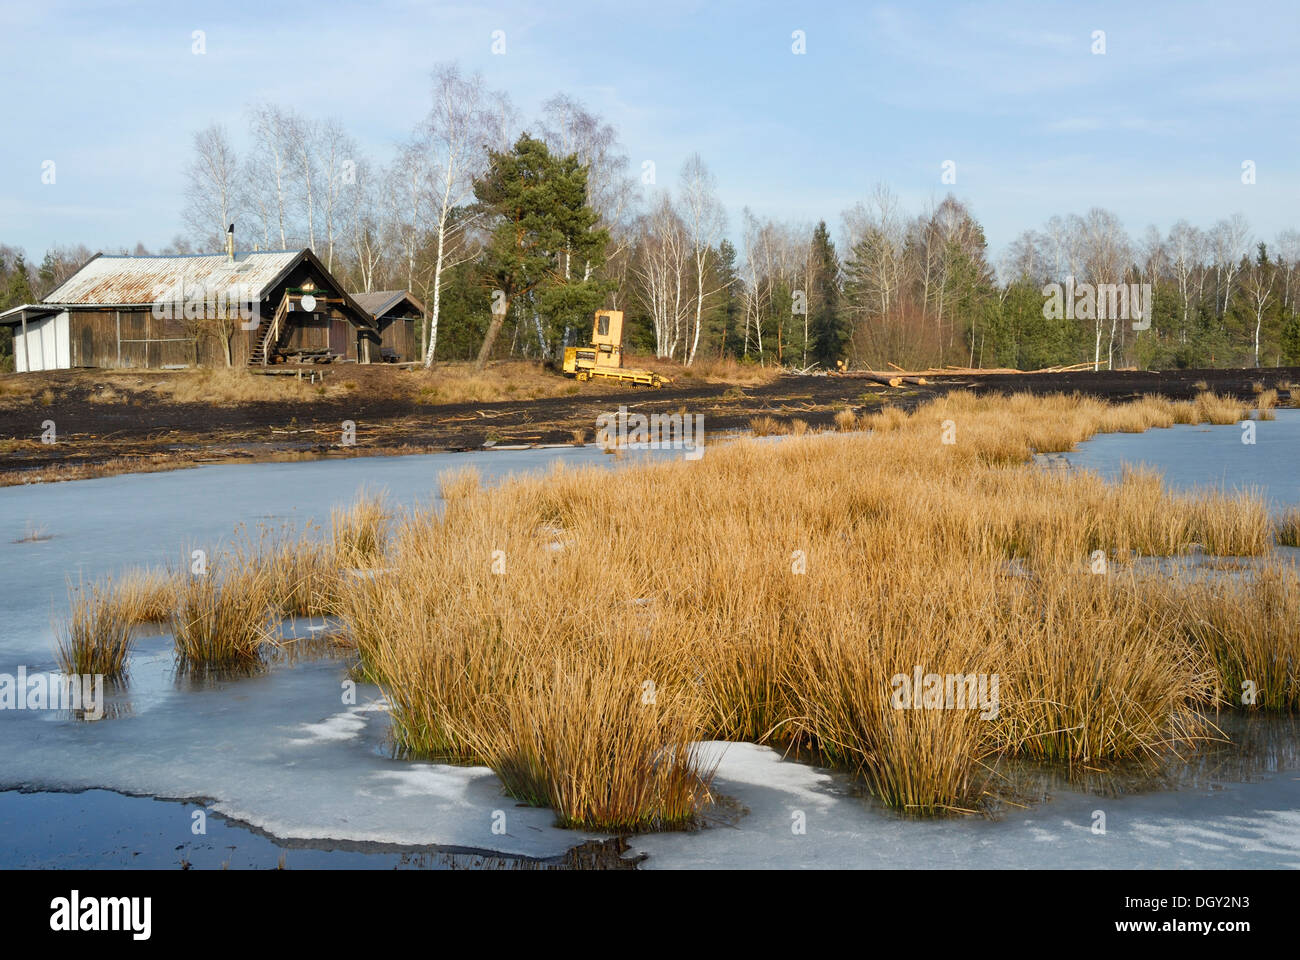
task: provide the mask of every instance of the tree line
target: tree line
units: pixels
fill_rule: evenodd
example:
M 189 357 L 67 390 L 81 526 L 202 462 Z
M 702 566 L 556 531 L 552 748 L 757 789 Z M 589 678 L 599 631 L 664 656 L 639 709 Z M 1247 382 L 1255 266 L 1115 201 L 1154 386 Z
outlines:
M 565 345 L 585 342 L 594 309 L 624 309 L 634 347 L 686 365 L 721 357 L 796 369 L 831 368 L 838 360 L 872 368 L 957 366 L 1031 368 L 1087 362 L 1099 368 L 1300 364 L 1300 323 L 1294 277 L 1300 257 L 1300 233 L 1289 229 L 1268 244 L 1237 214 L 1204 231 L 1181 219 L 1165 234 L 1153 226 L 1135 240 L 1111 210 L 1055 217 L 1015 238 L 997 264 L 990 263 L 983 228 L 968 205 L 953 195 L 910 212 L 886 184 L 840 215 L 837 244 L 826 221 L 787 224 L 743 210 L 734 235 L 713 173 L 697 153 L 661 185 L 652 162 L 634 172 L 614 127 L 565 94 L 554 96 L 525 124 L 507 94 L 447 63 L 432 74 L 427 111 L 386 165 L 365 156 L 342 124 L 264 102 L 247 107 L 247 150 L 240 156 L 228 129 L 217 123 L 195 133 L 186 172 L 185 231 L 161 252 L 218 252 L 231 222 L 241 249 L 312 249 L 352 292 L 408 288 L 428 306 L 421 330 L 422 359 L 557 358 Z M 45 296 L 92 254 L 83 247 L 54 248 L 33 268 L 16 249 L 0 245 L 0 308 Z M 1048 287 L 1068 280 L 1081 286 L 1149 284 L 1148 325 L 1093 309 L 1049 310 Z

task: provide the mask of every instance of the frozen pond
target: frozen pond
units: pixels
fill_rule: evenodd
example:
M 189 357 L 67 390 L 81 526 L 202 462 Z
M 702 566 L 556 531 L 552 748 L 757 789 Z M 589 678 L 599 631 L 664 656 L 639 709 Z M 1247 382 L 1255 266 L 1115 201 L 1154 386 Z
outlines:
M 551 812 L 514 805 L 488 769 L 395 760 L 386 751 L 387 717 L 375 687 L 359 686 L 355 703 L 343 702 L 344 665 L 331 659 L 285 663 L 258 677 L 191 688 L 174 680 L 167 636 L 141 637 L 127 690 L 113 696 L 108 720 L 83 724 L 51 712 L 0 710 L 0 792 L 0 848 L 0 866 L 165 866 L 185 859 L 197 866 L 273 866 L 280 849 L 291 866 L 517 866 L 559 856 L 589 836 L 553 827 Z M 1300 779 L 1294 771 L 1295 737 L 1290 727 L 1260 721 L 1246 738 L 1260 747 L 1233 752 L 1155 790 L 1114 783 L 1035 784 L 1033 804 L 1005 809 L 999 819 L 903 820 L 860 796 L 846 777 L 780 758 L 775 751 L 746 744 L 721 745 L 717 786 L 746 812 L 698 832 L 632 837 L 630 851 L 648 855 L 642 866 L 1089 867 L 1300 866 Z M 66 606 L 66 582 L 138 566 L 175 562 L 190 548 L 228 541 L 236 525 L 322 523 L 367 484 L 400 505 L 433 500 L 439 472 L 471 464 L 489 480 L 552 463 L 612 463 L 594 447 L 226 466 L 0 489 L 0 673 L 53 671 L 53 624 Z M 1296 503 L 1300 444 L 1300 411 L 1280 411 L 1278 421 L 1258 423 L 1255 447 L 1242 445 L 1239 427 L 1186 427 L 1096 438 L 1066 459 L 1107 473 L 1127 459 L 1162 467 L 1173 484 L 1261 485 L 1277 503 Z M 1106 815 L 1106 834 L 1092 831 L 1098 810 Z M 195 834 L 195 812 L 203 812 L 207 833 Z M 807 831 L 791 830 L 800 813 Z
M 1169 484 L 1178 489 L 1215 486 L 1228 490 L 1256 488 L 1266 495 L 1275 508 L 1300 502 L 1300 409 L 1278 409 L 1274 421 L 1252 421 L 1253 438 L 1243 431 L 1241 425 L 1181 425 L 1166 429 L 1152 429 L 1140 434 L 1106 434 L 1097 436 L 1060 458 L 1078 467 L 1093 470 L 1109 478 L 1116 478 L 1123 464 L 1144 464 L 1162 471 Z M 1253 439 L 1254 443 L 1243 443 L 1243 439 Z

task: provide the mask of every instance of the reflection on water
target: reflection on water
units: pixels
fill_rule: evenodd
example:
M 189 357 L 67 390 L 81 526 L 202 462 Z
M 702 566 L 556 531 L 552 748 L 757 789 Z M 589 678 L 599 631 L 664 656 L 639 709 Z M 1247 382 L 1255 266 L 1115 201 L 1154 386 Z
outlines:
M 140 625 L 132 630 L 133 643 L 128 669 L 119 681 L 105 681 L 102 721 L 140 715 L 163 701 L 169 694 L 216 690 L 249 679 L 268 675 L 273 667 L 290 666 L 326 659 L 340 659 L 352 654 L 352 648 L 345 640 L 337 622 L 327 618 L 288 618 L 273 628 L 274 645 L 268 645 L 262 662 L 217 667 L 179 662 L 174 650 L 172 637 L 166 626 L 157 624 Z M 46 715 L 50 720 L 93 719 L 74 715 L 75 711 L 50 711 Z
M 1283 771 L 1300 769 L 1300 723 L 1292 716 L 1261 713 L 1222 712 L 1205 715 L 1206 719 L 1223 737 L 1202 741 L 1197 748 L 1169 748 L 1155 756 L 1130 760 L 1068 764 L 1003 758 L 992 765 L 989 789 L 995 798 L 991 803 L 991 812 L 998 813 L 1003 804 L 1041 801 L 1059 789 L 1080 791 L 1104 797 L 1115 797 L 1127 794 L 1196 789 L 1214 789 L 1226 783 L 1252 782 Z
M 6 867 L 41 868 L 251 869 L 306 868 L 461 870 L 635 870 L 644 856 L 627 856 L 628 842 L 618 839 L 584 841 L 556 857 L 536 858 L 503 855 L 489 851 L 433 846 L 418 847 L 339 840 L 282 840 L 243 822 L 218 816 L 200 803 L 131 796 L 105 790 L 89 790 L 77 793 L 0 791 L 0 857 Z

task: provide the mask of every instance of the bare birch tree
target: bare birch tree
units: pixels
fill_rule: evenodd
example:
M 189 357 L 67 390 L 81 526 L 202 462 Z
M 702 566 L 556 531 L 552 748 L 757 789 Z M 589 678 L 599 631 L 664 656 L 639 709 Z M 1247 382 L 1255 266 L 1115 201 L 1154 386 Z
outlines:
M 716 180 L 697 153 L 691 155 L 683 166 L 680 177 L 685 226 L 695 270 L 694 316 L 693 333 L 685 359 L 686 366 L 693 364 L 699 345 L 704 301 L 718 290 L 705 291 L 706 271 L 714 245 L 721 237 L 726 228 L 725 213 L 716 196 Z
M 383 224 L 376 212 L 380 209 L 378 184 L 382 181 L 382 175 L 376 175 L 367 160 L 357 159 L 354 172 L 354 182 L 343 195 L 345 219 L 347 223 L 349 247 L 360 278 L 363 292 L 372 292 L 375 288 L 375 277 L 384 259 Z
M 1230 302 L 1232 283 L 1241 268 L 1241 260 L 1249 254 L 1250 229 L 1248 222 L 1242 214 L 1238 213 L 1217 222 L 1210 235 L 1212 249 L 1215 260 L 1216 275 L 1222 295 L 1222 306 L 1220 310 L 1216 299 L 1216 310 L 1221 318 L 1225 316 Z
M 1277 273 L 1275 265 L 1268 260 L 1264 243 L 1259 243 L 1259 256 L 1244 274 L 1242 281 L 1253 312 L 1254 323 L 1253 340 L 1254 365 L 1257 369 L 1260 365 L 1260 345 L 1263 317 L 1273 299 Z
M 642 220 L 637 262 L 634 268 L 641 302 L 650 315 L 655 336 L 656 355 L 661 358 L 674 358 L 679 345 L 683 345 L 683 325 L 688 316 L 691 299 L 687 284 L 689 241 L 686 228 L 673 204 L 669 193 L 665 190 L 658 202 Z
M 494 114 L 480 74 L 463 77 L 455 64 L 443 64 L 433 74 L 432 105 L 422 131 L 422 140 L 430 169 L 429 183 L 434 249 L 425 367 L 432 365 L 436 351 L 444 269 L 462 259 L 462 237 L 472 220 L 455 214 L 472 196 L 474 180 L 486 166 L 487 156 L 482 146 L 493 137 Z
M 193 141 L 194 155 L 188 169 L 186 221 L 200 245 L 217 249 L 228 227 L 235 219 L 239 199 L 240 169 L 238 159 L 224 127 L 217 123 L 195 133 Z
M 334 270 L 335 252 L 342 212 L 347 202 L 344 198 L 350 193 L 355 193 L 358 160 L 356 144 L 337 121 L 330 119 L 321 128 L 321 158 L 323 183 L 322 212 L 326 237 L 326 265 L 329 270 Z
M 291 230 L 291 216 L 290 205 L 294 190 L 296 145 L 298 134 L 295 118 L 292 113 L 274 105 L 264 103 L 249 107 L 257 161 L 253 172 L 256 180 L 252 187 L 262 196 L 262 202 L 269 210 L 269 217 L 279 237 L 280 249 L 285 249 Z

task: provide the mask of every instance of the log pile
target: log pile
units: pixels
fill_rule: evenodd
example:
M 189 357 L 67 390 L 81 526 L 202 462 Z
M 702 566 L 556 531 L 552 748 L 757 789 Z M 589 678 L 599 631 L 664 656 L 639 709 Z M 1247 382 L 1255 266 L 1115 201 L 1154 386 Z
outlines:
M 929 383 L 927 377 L 945 376 L 1012 375 L 1055 374 L 1090 370 L 1095 366 L 1092 361 L 1082 363 L 1026 371 L 1013 368 L 976 368 L 947 365 L 941 369 L 933 368 L 909 371 L 891 362 L 886 363 L 892 369 L 888 371 L 863 370 L 859 371 L 843 371 L 839 375 L 857 377 L 897 388 L 904 384 L 925 385 Z

